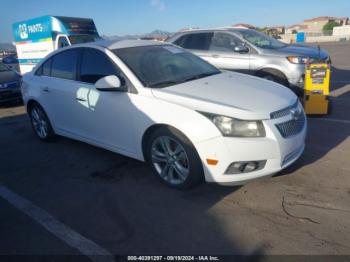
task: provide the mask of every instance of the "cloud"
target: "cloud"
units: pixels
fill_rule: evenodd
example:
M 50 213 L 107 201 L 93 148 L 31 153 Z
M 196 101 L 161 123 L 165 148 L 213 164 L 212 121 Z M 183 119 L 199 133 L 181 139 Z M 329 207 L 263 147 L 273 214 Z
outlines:
M 164 10 L 166 7 L 163 1 L 159 0 L 151 0 L 150 4 L 152 4 L 150 5 L 160 11 Z

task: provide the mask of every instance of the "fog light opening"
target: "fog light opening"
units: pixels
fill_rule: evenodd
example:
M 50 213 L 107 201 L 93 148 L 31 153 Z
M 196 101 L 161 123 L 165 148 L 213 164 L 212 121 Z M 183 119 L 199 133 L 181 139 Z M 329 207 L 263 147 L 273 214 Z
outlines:
M 247 162 L 249 163 L 245 164 L 243 171 L 244 172 L 251 172 L 255 170 L 256 170 L 257 166 L 258 168 L 258 163 L 256 162 Z
M 262 160 L 258 161 L 244 161 L 231 163 L 227 169 L 225 173 L 226 174 L 238 174 L 247 173 L 259 170 L 264 168 L 266 163 L 266 160 Z

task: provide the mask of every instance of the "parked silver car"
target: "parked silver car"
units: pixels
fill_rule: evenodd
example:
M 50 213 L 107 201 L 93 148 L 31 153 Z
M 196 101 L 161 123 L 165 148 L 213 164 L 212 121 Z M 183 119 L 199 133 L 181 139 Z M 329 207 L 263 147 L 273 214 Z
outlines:
M 167 41 L 189 50 L 221 69 L 237 71 L 250 74 L 274 81 L 289 87 L 296 93 L 300 95 L 304 86 L 304 81 L 305 63 L 319 60 L 329 63 L 330 58 L 327 52 L 311 46 L 293 44 L 291 45 L 283 43 L 265 34 L 251 29 L 237 28 L 220 28 L 222 29 L 205 30 L 199 29 L 180 32 L 170 37 Z

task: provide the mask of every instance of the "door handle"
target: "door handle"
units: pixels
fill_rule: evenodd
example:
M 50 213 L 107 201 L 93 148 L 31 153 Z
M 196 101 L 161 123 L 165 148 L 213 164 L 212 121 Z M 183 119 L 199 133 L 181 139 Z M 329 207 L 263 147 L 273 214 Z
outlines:
M 47 92 L 49 92 L 50 91 L 48 87 L 49 86 L 42 86 L 42 91 Z
M 85 99 L 80 97 L 76 97 L 76 100 L 84 102 L 88 101 Z
M 213 58 L 219 58 L 220 56 L 216 54 L 212 55 Z

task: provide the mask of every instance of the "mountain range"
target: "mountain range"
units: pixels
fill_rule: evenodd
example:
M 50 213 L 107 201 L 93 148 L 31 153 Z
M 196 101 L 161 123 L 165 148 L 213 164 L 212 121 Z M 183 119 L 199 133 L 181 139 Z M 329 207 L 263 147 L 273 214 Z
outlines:
M 142 34 L 136 35 L 138 34 L 132 35 L 111 35 L 113 36 L 102 35 L 101 37 L 107 40 L 120 40 L 131 39 L 150 38 L 158 38 L 163 39 L 168 37 L 174 34 L 166 31 L 159 30 L 155 30 L 151 32 L 146 34 Z M 15 46 L 10 43 L 0 43 L 0 51 L 3 50 L 15 50 Z
M 0 51 L 3 50 L 9 51 L 13 51 L 15 50 L 15 46 L 10 43 L 0 43 Z
M 103 38 L 107 40 L 120 40 L 131 39 L 150 38 L 166 38 L 174 34 L 166 31 L 159 30 L 155 30 L 151 32 L 146 34 L 142 34 L 136 35 L 138 34 L 132 35 L 114 35 L 110 36 L 102 35 L 102 39 Z

